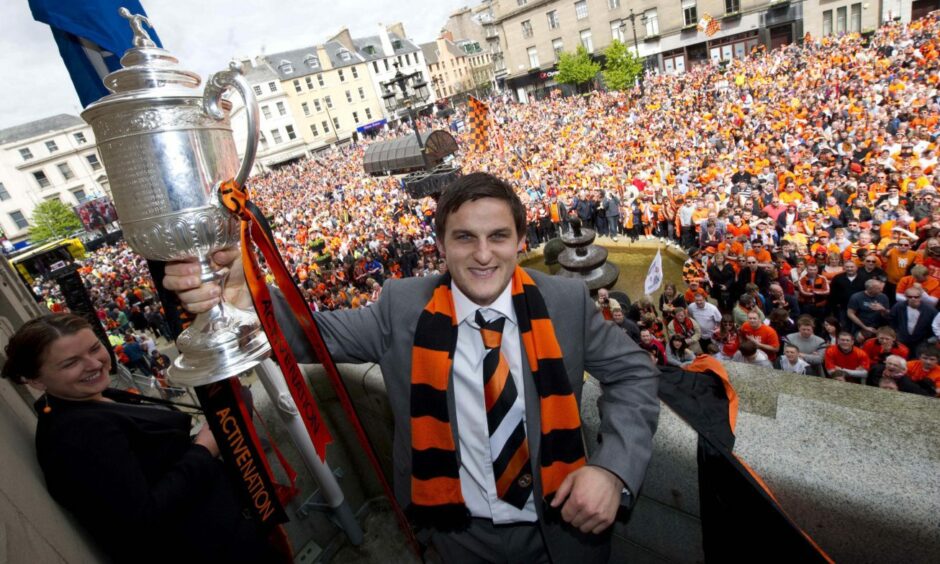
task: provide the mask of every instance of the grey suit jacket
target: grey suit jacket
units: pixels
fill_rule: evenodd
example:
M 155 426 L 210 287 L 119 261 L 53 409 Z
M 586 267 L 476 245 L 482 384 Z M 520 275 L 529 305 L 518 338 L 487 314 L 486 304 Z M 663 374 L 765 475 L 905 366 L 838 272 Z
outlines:
M 529 271 L 545 300 L 561 348 L 572 389 L 580 405 L 584 371 L 588 372 L 601 383 L 599 443 L 588 464 L 600 466 L 619 476 L 635 497 L 641 486 L 650 456 L 659 411 L 657 370 L 643 351 L 616 326 L 602 319 L 582 282 Z M 381 366 L 395 423 L 393 453 L 395 495 L 403 507 L 410 502 L 411 451 L 410 424 L 410 383 L 412 348 L 418 319 L 440 276 L 386 281 L 379 302 L 367 308 L 317 313 L 315 318 L 328 347 L 337 362 L 375 362 Z M 547 545 L 554 561 L 606 562 L 609 552 L 609 535 L 584 535 L 572 528 L 542 503 L 540 473 L 534 472 L 537 510 Z M 540 429 L 539 402 L 527 363 L 523 362 L 525 373 L 525 393 L 527 429 Z M 530 432 L 528 438 L 532 462 L 539 461 L 540 434 Z M 301 336 L 285 327 L 285 332 L 295 351 L 302 352 Z M 453 395 L 447 398 L 451 421 L 457 422 Z M 454 422 L 455 443 L 458 430 Z

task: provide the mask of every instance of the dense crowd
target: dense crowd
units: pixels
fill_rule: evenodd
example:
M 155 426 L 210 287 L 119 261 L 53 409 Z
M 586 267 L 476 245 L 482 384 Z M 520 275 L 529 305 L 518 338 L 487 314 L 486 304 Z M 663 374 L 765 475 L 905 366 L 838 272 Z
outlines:
M 644 297 L 620 308 L 613 299 L 601 304 L 607 317 L 628 328 L 660 364 L 685 364 L 700 352 L 729 360 L 934 395 L 940 380 L 936 342 L 940 329 L 935 307 L 940 295 L 940 169 L 936 165 L 940 115 L 937 14 L 906 25 L 892 22 L 866 38 L 857 34 L 814 39 L 730 61 L 726 66 L 699 66 L 679 76 L 647 76 L 645 94 L 603 92 L 517 104 L 502 96 L 490 97 L 490 148 L 481 154 L 463 151 L 455 158 L 464 171 L 489 171 L 516 185 L 528 209 L 527 243 L 533 248 L 558 235 L 575 216 L 603 237 L 662 238 L 690 251 L 683 278 L 668 284 L 657 304 Z M 281 252 L 314 309 L 361 308 L 377 300 L 384 279 L 441 272 L 431 224 L 434 201 L 411 199 L 395 177 L 368 177 L 361 171 L 366 142 L 327 151 L 254 177 L 248 189 L 270 217 Z M 152 286 L 134 255 L 122 246 L 94 254 L 86 263 L 86 277 L 108 324 L 123 328 L 153 313 Z M 451 124 L 426 117 L 421 128 L 448 128 Z M 411 133 L 401 128 L 380 134 L 378 140 Z M 466 147 L 467 131 L 456 133 L 461 146 Z

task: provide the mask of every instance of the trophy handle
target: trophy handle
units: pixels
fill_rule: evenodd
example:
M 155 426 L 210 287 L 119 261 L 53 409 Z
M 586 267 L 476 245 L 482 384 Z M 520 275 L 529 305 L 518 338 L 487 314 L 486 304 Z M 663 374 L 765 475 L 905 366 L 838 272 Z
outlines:
M 230 87 L 238 91 L 244 102 L 247 118 L 247 131 L 245 152 L 237 174 L 235 180 L 236 185 L 240 187 L 245 185 L 255 159 L 259 137 L 260 126 L 257 101 L 248 82 L 244 77 L 237 63 L 232 62 L 229 69 L 215 73 L 209 77 L 203 96 L 203 105 L 206 112 L 213 118 L 217 120 L 224 119 L 225 114 L 220 107 L 223 93 Z

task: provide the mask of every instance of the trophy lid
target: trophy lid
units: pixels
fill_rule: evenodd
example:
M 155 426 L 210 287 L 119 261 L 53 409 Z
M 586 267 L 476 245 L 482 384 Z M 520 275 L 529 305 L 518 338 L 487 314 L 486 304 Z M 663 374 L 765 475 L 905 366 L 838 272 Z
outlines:
M 107 75 L 104 79 L 104 85 L 113 93 L 92 104 L 112 103 L 124 98 L 131 98 L 138 100 L 142 98 L 176 96 L 195 96 L 200 94 L 194 91 L 202 83 L 199 74 L 180 68 L 178 59 L 164 49 L 157 47 L 145 29 L 144 24 L 151 28 L 150 23 L 145 16 L 130 13 L 126 8 L 120 8 L 119 14 L 128 20 L 134 34 L 133 41 L 134 47 L 127 50 L 121 59 L 122 68 Z

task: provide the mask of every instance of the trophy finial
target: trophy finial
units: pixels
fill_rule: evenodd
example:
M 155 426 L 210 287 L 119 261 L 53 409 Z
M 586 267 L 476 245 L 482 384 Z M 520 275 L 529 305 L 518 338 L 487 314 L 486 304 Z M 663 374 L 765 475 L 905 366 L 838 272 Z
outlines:
M 135 47 L 155 47 L 156 45 L 151 38 L 148 33 L 144 28 L 144 24 L 152 29 L 152 26 L 147 17 L 139 14 L 133 14 L 125 7 L 119 8 L 119 15 L 129 21 L 133 32 L 133 43 Z

